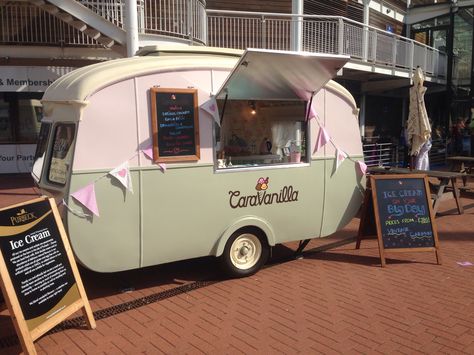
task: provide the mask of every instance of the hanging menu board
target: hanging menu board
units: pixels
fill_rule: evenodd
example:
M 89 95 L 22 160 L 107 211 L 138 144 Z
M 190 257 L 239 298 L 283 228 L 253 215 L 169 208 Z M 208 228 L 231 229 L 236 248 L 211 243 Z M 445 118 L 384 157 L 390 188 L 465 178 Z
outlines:
M 152 131 L 153 133 L 153 153 L 155 162 L 169 162 L 192 161 L 199 160 L 200 155 L 199 134 L 199 125 L 197 99 L 197 90 L 193 89 L 175 89 L 151 88 Z
M 0 210 L 0 284 L 25 353 L 35 353 L 33 341 L 73 313 L 82 308 L 90 328 L 95 328 L 95 323 L 66 235 L 53 199 L 40 198 L 25 203 Z
M 374 228 L 370 228 L 372 216 L 375 220 L 376 232 L 379 244 L 382 266 L 385 265 L 384 250 L 396 252 L 409 251 L 435 251 L 438 263 L 440 263 L 438 237 L 431 205 L 430 191 L 426 175 L 412 175 L 376 175 L 370 177 L 370 187 L 367 191 L 365 202 L 366 207 L 362 214 L 357 247 L 360 247 L 361 236 Z

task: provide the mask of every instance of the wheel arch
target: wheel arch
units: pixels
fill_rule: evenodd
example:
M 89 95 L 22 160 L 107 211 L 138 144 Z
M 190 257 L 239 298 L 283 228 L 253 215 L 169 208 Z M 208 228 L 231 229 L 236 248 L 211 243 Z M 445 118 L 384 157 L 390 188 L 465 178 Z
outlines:
M 252 216 L 248 216 L 240 219 L 236 221 L 232 224 L 223 232 L 216 245 L 214 255 L 217 257 L 221 256 L 224 250 L 226 244 L 231 235 L 237 231 L 244 228 L 252 227 L 257 229 L 261 231 L 267 242 L 270 247 L 276 245 L 274 231 L 270 224 L 266 221 L 260 218 Z

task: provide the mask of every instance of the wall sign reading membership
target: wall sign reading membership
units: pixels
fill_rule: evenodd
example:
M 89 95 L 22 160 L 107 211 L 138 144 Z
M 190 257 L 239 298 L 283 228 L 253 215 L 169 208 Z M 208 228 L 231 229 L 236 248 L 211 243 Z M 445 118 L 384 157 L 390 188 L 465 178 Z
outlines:
M 88 302 L 62 225 L 54 201 L 46 198 L 40 198 L 30 202 L 5 209 L 0 211 L 0 271 L 2 291 L 12 314 L 17 320 L 15 325 L 23 347 L 33 346 L 32 342 L 72 313 L 84 306 L 91 329 L 95 326 Z
M 199 132 L 199 125 L 197 99 L 197 90 L 193 89 L 176 89 L 150 88 L 151 98 L 152 125 L 153 139 L 153 153 L 155 162 L 168 162 L 191 161 L 199 160 L 200 155 Z

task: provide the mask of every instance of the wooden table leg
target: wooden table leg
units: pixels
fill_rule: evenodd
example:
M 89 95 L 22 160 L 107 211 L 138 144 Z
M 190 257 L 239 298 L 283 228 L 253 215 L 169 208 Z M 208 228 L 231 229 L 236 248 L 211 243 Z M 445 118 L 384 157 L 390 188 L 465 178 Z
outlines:
M 433 214 L 436 216 L 439 205 L 441 202 L 444 191 L 446 186 L 449 182 L 449 180 L 444 178 L 440 180 L 440 182 L 437 194 L 433 203 Z
M 460 193 L 458 188 L 456 185 L 456 178 L 451 178 L 451 182 L 453 190 L 453 193 L 456 203 L 459 214 L 463 214 L 463 208 L 462 204 L 460 200 Z

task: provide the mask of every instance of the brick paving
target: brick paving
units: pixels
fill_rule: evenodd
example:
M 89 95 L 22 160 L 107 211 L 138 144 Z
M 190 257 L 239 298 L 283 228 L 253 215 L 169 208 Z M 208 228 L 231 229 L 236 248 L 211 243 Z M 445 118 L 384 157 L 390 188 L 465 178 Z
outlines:
M 316 247 L 356 235 L 359 220 L 355 219 L 342 231 L 328 238 L 312 241 L 303 259 L 293 260 L 292 253 L 297 244 L 293 243 L 275 248 L 271 263 L 251 278 L 222 280 L 212 257 L 114 274 L 99 274 L 81 269 L 84 283 L 97 319 L 97 330 L 85 330 L 75 319 L 36 341 L 36 348 L 40 354 L 272 354 L 318 353 L 329 354 L 418 354 L 474 354 L 474 266 L 459 266 L 456 261 L 474 261 L 474 194 L 464 193 L 462 199 L 466 211 L 463 215 L 457 215 L 454 200 L 443 202 L 440 215 L 436 219 L 443 263 L 437 266 L 434 253 L 387 253 L 387 268 L 381 268 L 376 240 L 363 240 L 360 251 L 354 249 L 355 243 L 346 244 L 326 251 L 316 251 Z M 0 206 L 31 198 L 35 191 L 25 187 L 26 178 L 7 185 L 0 180 Z M 0 355 L 21 353 L 9 317 L 5 311 L 0 314 Z

